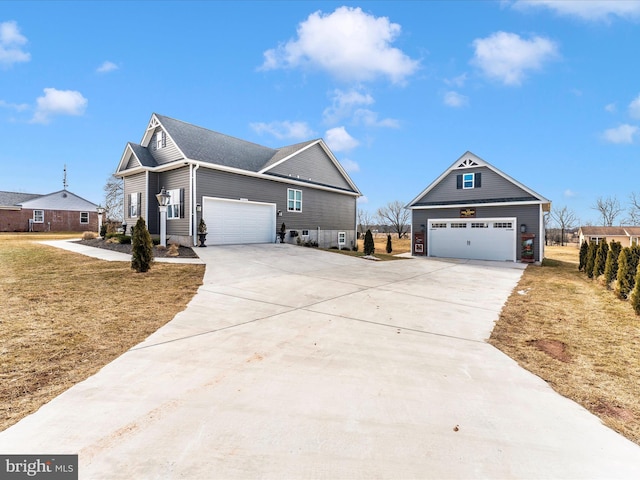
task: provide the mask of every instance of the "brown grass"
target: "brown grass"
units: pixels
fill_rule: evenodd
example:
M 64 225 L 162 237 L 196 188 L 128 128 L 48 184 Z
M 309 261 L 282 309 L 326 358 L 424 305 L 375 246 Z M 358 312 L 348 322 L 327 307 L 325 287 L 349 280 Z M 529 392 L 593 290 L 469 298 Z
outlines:
M 392 250 L 391 254 L 386 254 L 387 234 L 373 234 L 375 251 L 374 256 L 381 260 L 395 260 L 399 259 L 396 255 L 409 252 L 411 251 L 411 241 L 409 237 L 398 239 L 397 234 L 392 234 Z M 358 251 L 356 252 L 345 250 L 339 252 L 341 253 L 353 256 L 364 256 L 364 238 L 360 238 L 358 241 Z
M 156 263 L 149 272 L 142 274 L 132 271 L 128 262 L 106 262 L 33 242 L 62 237 L 58 235 L 22 235 L 0 235 L 0 263 L 2 270 L 0 277 L 0 304 L 3 308 L 0 318 L 0 431 L 5 429 L 78 382 L 82 381 L 155 331 L 184 309 L 202 282 L 205 267 L 198 265 Z
M 503 309 L 490 339 L 492 344 L 513 358 L 522 366 L 548 382 L 556 391 L 580 404 L 601 418 L 604 423 L 633 441 L 640 444 L 640 397 L 637 392 L 640 381 L 640 321 L 629 304 L 617 299 L 613 293 L 578 271 L 578 248 L 573 245 L 561 247 L 547 247 L 543 266 L 529 266 Z

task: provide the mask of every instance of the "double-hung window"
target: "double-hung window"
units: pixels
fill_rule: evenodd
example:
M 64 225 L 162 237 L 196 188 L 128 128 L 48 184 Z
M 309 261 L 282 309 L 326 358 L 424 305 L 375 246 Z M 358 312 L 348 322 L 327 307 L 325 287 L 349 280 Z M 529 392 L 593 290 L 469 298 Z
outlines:
M 129 196 L 129 206 L 128 204 L 129 209 L 128 213 L 130 218 L 135 218 L 139 216 L 140 214 L 141 193 L 130 193 Z
M 33 213 L 33 223 L 43 223 L 44 221 L 44 210 L 34 210 Z
M 155 135 L 156 142 L 155 143 L 155 149 L 158 150 L 164 147 L 166 147 L 166 135 L 164 131 L 163 130 L 159 130 Z
M 167 209 L 167 219 L 174 219 L 181 218 L 181 210 L 182 206 L 181 195 L 181 189 L 174 189 L 166 191 L 170 196 L 170 200 Z
M 287 192 L 288 199 L 287 202 L 287 211 L 292 212 L 302 212 L 302 191 L 295 189 L 288 189 Z
M 463 175 L 463 189 L 473 189 L 474 187 L 474 174 L 472 173 L 467 173 Z
M 89 213 L 87 212 L 81 212 L 80 215 L 80 223 L 83 224 L 88 224 L 89 222 Z

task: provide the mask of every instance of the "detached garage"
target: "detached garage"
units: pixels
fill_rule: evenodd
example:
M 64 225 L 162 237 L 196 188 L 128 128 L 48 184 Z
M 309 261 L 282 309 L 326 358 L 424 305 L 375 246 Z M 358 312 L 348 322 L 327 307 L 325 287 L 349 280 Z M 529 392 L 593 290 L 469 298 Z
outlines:
M 207 225 L 208 232 L 207 243 L 211 245 L 238 244 L 265 243 L 274 243 L 276 235 L 276 204 L 207 197 L 203 197 L 202 216 Z
M 412 240 L 413 254 L 434 257 L 520 262 L 530 262 L 541 261 L 544 256 L 544 213 L 550 210 L 551 202 L 524 185 L 505 174 L 471 152 L 467 152 L 405 207 L 411 210 Z

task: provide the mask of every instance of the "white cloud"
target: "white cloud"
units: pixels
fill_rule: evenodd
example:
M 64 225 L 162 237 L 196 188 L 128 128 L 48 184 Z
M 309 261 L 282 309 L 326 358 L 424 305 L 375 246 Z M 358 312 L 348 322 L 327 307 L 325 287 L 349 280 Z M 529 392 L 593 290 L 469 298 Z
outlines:
M 378 113 L 367 109 L 359 109 L 355 111 L 353 116 L 355 124 L 359 124 L 370 127 L 399 128 L 400 124 L 398 120 L 390 118 L 379 119 Z
M 603 134 L 604 139 L 609 143 L 620 144 L 630 144 L 634 143 L 634 137 L 640 133 L 640 129 L 636 126 L 631 125 L 627 124 L 623 124 L 615 128 L 607 129 Z
M 16 111 L 19 112 L 26 110 L 30 107 L 26 104 L 16 104 L 7 102 L 3 100 L 0 100 L 0 107 L 4 108 L 8 108 Z
M 325 122 L 331 124 L 339 121 L 344 118 L 352 115 L 354 109 L 363 105 L 370 105 L 374 103 L 373 97 L 369 94 L 365 94 L 353 89 L 346 92 L 336 88 L 331 94 L 332 105 L 323 111 L 323 117 Z
M 633 100 L 632 100 L 628 107 L 629 114 L 632 118 L 636 118 L 640 119 L 640 94 Z
M 606 111 L 610 113 L 614 113 L 617 111 L 617 107 L 615 103 L 609 103 L 604 107 L 605 111 Z
M 49 123 L 52 117 L 58 115 L 67 115 L 78 116 L 83 114 L 87 107 L 88 101 L 80 92 L 68 90 L 58 90 L 54 88 L 44 88 L 45 95 L 37 98 L 37 102 L 36 111 L 32 119 L 32 123 Z
M 119 69 L 118 65 L 114 63 L 109 61 L 104 61 L 96 70 L 96 72 L 101 73 L 106 73 Z
M 359 145 L 359 142 L 355 139 L 346 131 L 345 127 L 341 126 L 326 131 L 325 136 L 326 142 L 330 149 L 335 152 L 351 150 Z
M 367 204 L 369 200 L 368 199 L 367 197 L 363 195 L 357 198 L 357 203 L 360 204 Z
M 264 52 L 265 61 L 260 69 L 266 70 L 282 68 L 308 67 L 323 70 L 335 77 L 347 81 L 371 81 L 381 76 L 389 78 L 393 83 L 402 83 L 418 69 L 419 62 L 410 58 L 400 50 L 390 46 L 401 33 L 401 26 L 395 23 L 391 23 L 387 17 L 375 17 L 364 12 L 359 8 L 342 7 L 329 14 L 324 14 L 320 11 L 313 13 L 304 21 L 299 24 L 297 30 L 297 38 Z
M 507 85 L 520 85 L 528 72 L 540 70 L 544 64 L 558 57 L 558 47 L 552 40 L 543 37 L 535 36 L 530 40 L 523 39 L 517 34 L 499 31 L 488 37 L 474 40 L 475 55 L 471 62 L 483 71 L 486 76 L 499 81 Z
M 0 23 L 0 65 L 9 66 L 19 62 L 28 62 L 32 56 L 27 52 L 23 51 L 22 47 L 27 43 L 27 38 L 20 33 L 17 23 L 14 21 L 10 21 Z
M 360 168 L 357 162 L 354 161 L 349 159 L 342 159 L 344 160 L 340 160 L 340 163 L 345 170 L 349 173 L 358 172 L 360 171 Z
M 467 97 L 457 92 L 453 91 L 447 91 L 444 96 L 444 104 L 451 107 L 462 107 L 467 106 L 469 102 Z
M 569 1 L 547 0 L 518 0 L 513 4 L 514 8 L 521 10 L 536 8 L 546 8 L 551 10 L 560 15 L 575 17 L 585 20 L 592 21 L 610 21 L 612 17 L 618 17 L 624 19 L 634 20 L 640 18 L 640 2 L 625 0 L 573 0 Z
M 570 189 L 566 189 L 563 193 L 565 197 L 570 198 L 574 197 L 578 194 Z
M 445 84 L 459 88 L 462 88 L 466 82 L 468 77 L 467 73 L 464 73 L 452 79 L 446 79 L 444 80 Z
M 315 132 L 304 122 L 278 121 L 273 121 L 275 122 L 265 123 L 259 122 L 250 124 L 251 128 L 259 134 L 267 133 L 279 139 L 285 139 L 304 140 L 314 136 Z

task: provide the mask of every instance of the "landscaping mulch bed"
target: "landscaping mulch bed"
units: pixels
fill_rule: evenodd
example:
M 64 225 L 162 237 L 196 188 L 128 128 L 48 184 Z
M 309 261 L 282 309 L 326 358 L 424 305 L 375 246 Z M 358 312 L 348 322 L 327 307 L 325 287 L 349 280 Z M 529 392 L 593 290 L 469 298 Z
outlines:
M 130 254 L 132 253 L 132 245 L 130 244 L 111 243 L 99 238 L 94 239 L 77 241 L 77 243 L 93 247 L 107 249 L 123 253 Z M 188 247 L 180 246 L 178 250 L 178 257 L 187 258 L 198 258 L 198 256 L 192 248 Z M 154 244 L 153 254 L 155 258 L 168 257 L 169 248 L 163 248 Z

